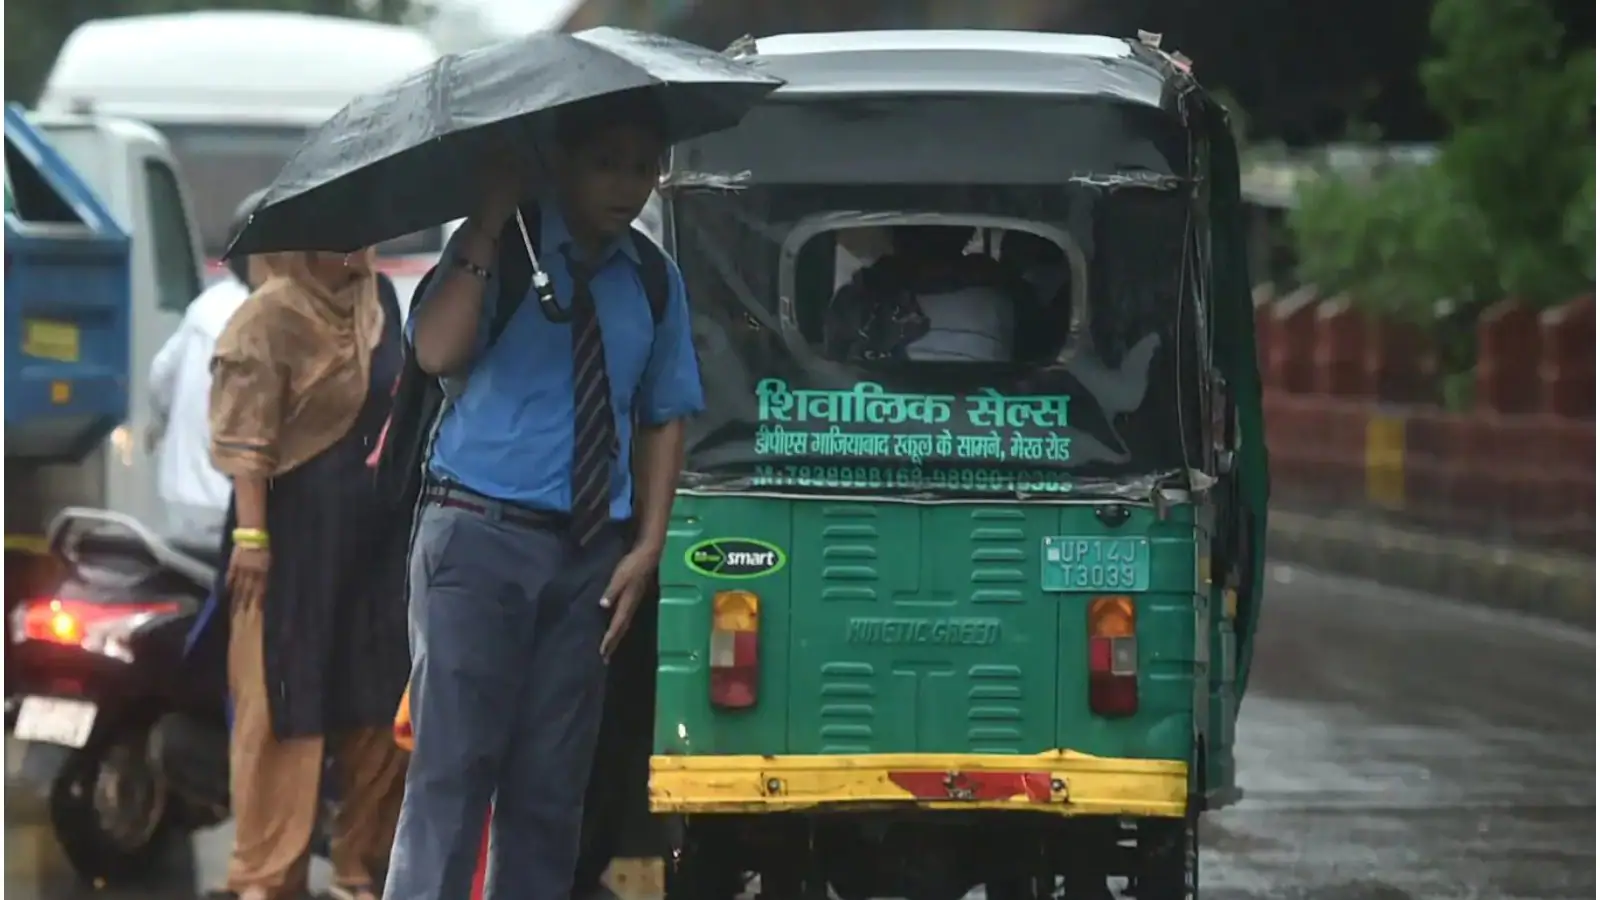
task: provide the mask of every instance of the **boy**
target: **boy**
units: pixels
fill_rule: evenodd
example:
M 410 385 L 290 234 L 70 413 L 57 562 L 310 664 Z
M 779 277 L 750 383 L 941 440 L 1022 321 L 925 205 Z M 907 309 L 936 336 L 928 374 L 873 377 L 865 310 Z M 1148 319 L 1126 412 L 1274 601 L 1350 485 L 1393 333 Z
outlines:
M 606 661 L 624 633 L 658 565 L 683 455 L 683 419 L 704 407 L 681 275 L 669 259 L 667 304 L 657 324 L 641 280 L 639 250 L 627 232 L 657 184 L 665 128 L 659 112 L 642 100 L 585 104 L 559 120 L 553 200 L 525 213 L 541 215 L 539 258 L 570 321 L 554 321 L 532 295 L 521 304 L 494 346 L 484 349 L 499 285 L 494 269 L 500 241 L 522 241 L 515 219 L 521 188 L 513 179 L 498 179 L 456 235 L 411 320 L 415 358 L 424 371 L 441 377 L 452 400 L 439 426 L 416 528 L 410 577 L 413 666 L 410 700 L 416 742 L 385 897 L 389 900 L 459 900 L 470 891 L 485 811 L 494 797 L 490 875 L 485 896 L 505 900 L 566 900 L 572 887 L 585 791 L 602 709 Z

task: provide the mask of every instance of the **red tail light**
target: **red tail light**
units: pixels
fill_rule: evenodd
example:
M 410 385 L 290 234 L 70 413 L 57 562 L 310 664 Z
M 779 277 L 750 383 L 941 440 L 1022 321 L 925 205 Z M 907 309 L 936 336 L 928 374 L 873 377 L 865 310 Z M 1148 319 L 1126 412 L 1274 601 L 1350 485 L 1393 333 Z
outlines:
M 12 642 L 37 641 L 77 647 L 122 659 L 132 659 L 124 641 L 131 631 L 154 616 L 178 612 L 180 608 L 178 603 L 98 603 L 51 598 L 28 601 L 12 615 Z
M 759 598 L 752 591 L 719 591 L 713 596 L 712 625 L 710 639 L 710 701 L 714 706 L 730 709 L 741 709 L 755 706 L 759 692 Z
M 1094 714 L 1108 718 L 1129 717 L 1138 712 L 1138 663 L 1135 606 L 1131 596 L 1105 596 L 1095 598 L 1090 604 L 1088 613 L 1089 707 Z

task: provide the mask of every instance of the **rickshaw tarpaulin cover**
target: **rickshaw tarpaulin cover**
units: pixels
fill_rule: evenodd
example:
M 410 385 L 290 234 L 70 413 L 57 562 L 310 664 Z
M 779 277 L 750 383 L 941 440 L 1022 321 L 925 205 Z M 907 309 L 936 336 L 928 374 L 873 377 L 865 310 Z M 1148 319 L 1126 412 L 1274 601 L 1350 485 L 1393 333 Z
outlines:
M 1140 117 L 1110 105 L 1078 105 L 1041 98 L 881 98 L 766 104 L 734 131 L 693 142 L 678 155 L 688 172 L 750 170 L 731 190 L 676 188 L 674 230 L 678 257 L 694 298 L 694 325 L 709 409 L 690 424 L 687 486 L 705 490 L 858 491 L 909 499 L 1079 494 L 1148 497 L 1156 485 L 1187 486 L 1190 464 L 1199 451 L 1202 410 L 1182 381 L 1200 357 L 1198 319 L 1204 291 L 1191 249 L 1190 163 L 1181 125 L 1164 117 Z M 1029 229 L 1067 240 L 1083 287 L 1070 332 L 1047 360 L 1009 364 L 853 363 L 825 357 L 819 345 L 820 320 L 836 287 L 832 236 L 840 230 L 934 221 Z M 1000 171 L 988 159 L 997 137 L 1015 133 L 1017 151 Z M 894 168 L 882 161 L 907 145 L 926 149 Z M 1108 128 L 1116 141 L 1075 137 Z M 827 139 L 801 142 L 805 132 Z

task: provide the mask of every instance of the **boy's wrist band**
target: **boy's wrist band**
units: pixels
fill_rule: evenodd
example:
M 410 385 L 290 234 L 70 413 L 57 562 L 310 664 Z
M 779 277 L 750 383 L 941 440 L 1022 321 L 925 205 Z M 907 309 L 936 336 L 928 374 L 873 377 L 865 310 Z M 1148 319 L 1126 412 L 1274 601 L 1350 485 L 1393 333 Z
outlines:
M 474 277 L 482 281 L 487 281 L 490 276 L 489 271 L 485 268 L 478 265 L 463 257 L 458 256 L 453 262 L 456 267 L 464 270 Z

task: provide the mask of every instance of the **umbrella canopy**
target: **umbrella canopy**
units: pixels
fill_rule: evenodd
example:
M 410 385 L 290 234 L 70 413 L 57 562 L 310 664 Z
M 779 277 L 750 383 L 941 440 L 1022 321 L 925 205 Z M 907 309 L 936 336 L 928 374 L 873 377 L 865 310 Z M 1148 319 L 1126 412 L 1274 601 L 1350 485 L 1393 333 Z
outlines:
M 485 160 L 510 148 L 526 167 L 524 183 L 536 192 L 542 171 L 539 148 L 550 138 L 549 114 L 564 107 L 629 92 L 646 92 L 663 113 L 669 141 L 675 142 L 729 128 L 782 82 L 740 61 L 676 39 L 608 27 L 576 33 L 539 33 L 444 58 L 383 91 L 357 97 L 314 132 L 286 164 L 229 250 L 229 255 L 290 250 L 351 251 L 468 215 L 480 199 Z

